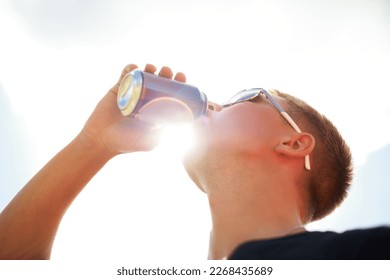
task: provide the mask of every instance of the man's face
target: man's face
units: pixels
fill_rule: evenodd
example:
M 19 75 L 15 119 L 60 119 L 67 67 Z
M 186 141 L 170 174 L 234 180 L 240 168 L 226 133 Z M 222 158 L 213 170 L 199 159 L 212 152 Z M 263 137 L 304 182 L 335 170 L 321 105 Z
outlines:
M 274 106 L 264 96 L 260 96 L 251 101 L 239 103 L 223 109 L 219 112 L 215 111 L 209 111 L 207 116 L 198 120 L 195 125 L 195 129 L 197 137 L 197 144 L 193 150 L 184 158 L 184 164 L 188 172 L 196 172 L 197 169 L 221 167 L 220 163 L 227 164 L 234 159 L 245 159 L 269 160 L 273 153 L 273 148 L 284 134 L 288 134 L 293 133 L 291 129 L 283 120 Z

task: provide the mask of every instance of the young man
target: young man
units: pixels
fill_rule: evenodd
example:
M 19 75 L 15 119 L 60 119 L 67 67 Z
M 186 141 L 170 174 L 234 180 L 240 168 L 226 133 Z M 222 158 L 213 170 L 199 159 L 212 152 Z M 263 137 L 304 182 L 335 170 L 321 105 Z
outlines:
M 199 141 L 193 153 L 188 153 L 183 161 L 187 172 L 201 190 L 208 195 L 212 217 L 209 259 L 250 259 L 257 258 L 280 259 L 338 259 L 389 258 L 389 229 L 382 228 L 338 234 L 334 233 L 306 232 L 304 224 L 323 217 L 333 210 L 344 198 L 351 179 L 352 168 L 350 152 L 338 132 L 328 120 L 304 103 L 290 96 L 275 92 L 273 96 L 263 89 L 255 89 L 241 93 L 222 107 L 216 105 L 209 110 L 207 116 L 200 118 L 194 125 Z M 112 158 L 117 154 L 151 150 L 157 143 L 159 131 L 147 123 L 123 117 L 117 108 L 116 99 L 119 83 L 123 76 L 137 66 L 128 64 L 117 83 L 100 102 L 78 136 L 58 154 L 21 190 L 0 215 L 0 259 L 48 259 L 59 223 L 71 203 L 93 176 Z M 172 71 L 164 66 L 158 75 L 172 79 Z M 179 72 L 174 79 L 185 83 L 185 76 Z M 147 64 L 145 71 L 155 73 L 156 67 Z

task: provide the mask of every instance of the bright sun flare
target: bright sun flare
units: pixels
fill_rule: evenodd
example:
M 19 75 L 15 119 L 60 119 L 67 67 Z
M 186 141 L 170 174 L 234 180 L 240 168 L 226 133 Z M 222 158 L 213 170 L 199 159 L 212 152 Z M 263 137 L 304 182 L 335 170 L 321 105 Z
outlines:
M 169 154 L 170 156 L 182 158 L 181 157 L 192 148 L 195 142 L 194 137 L 194 133 L 191 125 L 185 124 L 177 124 L 173 125 L 166 125 L 161 129 L 163 129 L 159 146 L 154 151 L 165 154 Z

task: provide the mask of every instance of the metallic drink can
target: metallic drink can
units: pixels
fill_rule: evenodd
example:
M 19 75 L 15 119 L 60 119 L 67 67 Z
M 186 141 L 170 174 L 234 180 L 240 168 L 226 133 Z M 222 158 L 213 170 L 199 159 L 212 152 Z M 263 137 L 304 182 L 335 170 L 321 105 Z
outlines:
M 165 78 L 136 69 L 127 74 L 122 80 L 118 91 L 117 102 L 119 109 L 123 115 L 139 119 L 151 123 L 158 124 L 190 122 L 206 113 L 207 109 L 207 96 L 197 88 L 188 84 Z

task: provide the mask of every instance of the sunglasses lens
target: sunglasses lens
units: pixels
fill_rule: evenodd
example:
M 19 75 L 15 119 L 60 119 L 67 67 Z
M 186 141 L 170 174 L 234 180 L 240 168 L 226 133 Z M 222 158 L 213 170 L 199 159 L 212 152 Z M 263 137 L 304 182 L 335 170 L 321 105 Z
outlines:
M 226 102 L 222 105 L 229 105 L 250 100 L 258 96 L 259 92 L 259 90 L 254 89 L 252 90 L 245 90 L 238 93 L 232 97 Z

